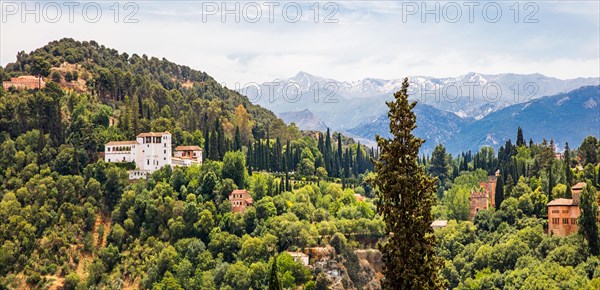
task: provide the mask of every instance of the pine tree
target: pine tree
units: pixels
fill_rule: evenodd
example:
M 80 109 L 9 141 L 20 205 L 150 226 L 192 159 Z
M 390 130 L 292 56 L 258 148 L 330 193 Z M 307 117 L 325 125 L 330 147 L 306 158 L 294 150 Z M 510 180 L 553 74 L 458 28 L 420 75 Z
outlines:
M 428 171 L 432 176 L 436 177 L 440 180 L 440 184 L 442 187 L 445 185 L 448 174 L 448 164 L 446 160 L 446 149 L 442 144 L 438 144 L 434 149 L 433 153 L 432 153 L 430 166 L 428 167 Z
M 435 202 L 435 179 L 428 177 L 421 166 L 417 162 L 419 148 L 425 141 L 416 137 L 411 133 L 416 127 L 416 117 L 412 110 L 417 102 L 409 103 L 407 92 L 409 79 L 405 78 L 401 90 L 394 94 L 395 100 L 386 103 L 389 108 L 390 130 L 394 139 L 388 139 L 377 136 L 377 143 L 381 149 L 381 153 L 375 167 L 378 176 L 374 183 L 379 188 L 378 193 L 379 201 L 377 205 L 378 210 L 383 217 L 389 237 L 388 241 L 380 247 L 384 264 L 383 274 L 385 278 L 382 283 L 383 289 L 443 289 L 445 285 L 438 275 L 439 271 L 443 265 L 442 260 L 435 256 L 435 237 L 430 226 L 433 220 L 431 213 L 432 206 Z
M 586 184 L 581 193 L 579 206 L 581 211 L 578 223 L 579 227 L 579 231 L 587 241 L 590 252 L 593 255 L 600 255 L 600 243 L 598 233 L 598 206 L 595 191 L 592 186 Z
M 281 284 L 278 277 L 277 270 L 277 256 L 275 256 L 272 263 L 268 281 L 268 289 L 271 290 L 281 290 L 282 288 Z
M 495 208 L 498 209 L 499 209 L 504 199 L 504 184 L 502 176 L 498 176 L 496 183 L 495 194 L 495 198 L 494 196 L 495 202 Z

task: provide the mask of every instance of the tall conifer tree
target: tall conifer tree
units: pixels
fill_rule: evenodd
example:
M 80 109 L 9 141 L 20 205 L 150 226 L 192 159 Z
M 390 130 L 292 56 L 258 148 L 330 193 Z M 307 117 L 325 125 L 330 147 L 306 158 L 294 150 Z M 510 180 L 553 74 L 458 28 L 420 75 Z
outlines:
M 431 225 L 433 218 L 431 212 L 432 206 L 435 202 L 436 180 L 427 176 L 422 167 L 418 165 L 417 160 L 420 147 L 425 141 L 416 137 L 411 133 L 416 127 L 416 117 L 412 110 L 417 102 L 409 103 L 407 91 L 409 85 L 406 77 L 401 90 L 394 94 L 394 100 L 386 103 L 389 108 L 390 129 L 393 139 L 388 139 L 376 136 L 381 153 L 375 167 L 377 174 L 375 184 L 378 188 L 379 201 L 377 207 L 384 220 L 389 237 L 386 243 L 380 246 L 384 266 L 383 273 L 385 277 L 382 284 L 384 289 L 443 289 L 445 285 L 439 276 L 439 271 L 443 265 L 442 260 L 435 256 L 435 238 Z

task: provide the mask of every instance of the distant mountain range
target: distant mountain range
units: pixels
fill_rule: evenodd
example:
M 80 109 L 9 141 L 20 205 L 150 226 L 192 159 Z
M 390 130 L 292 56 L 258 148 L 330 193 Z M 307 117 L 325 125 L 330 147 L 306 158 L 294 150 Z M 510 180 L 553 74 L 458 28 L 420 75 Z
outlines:
M 374 122 L 379 116 L 387 111 L 384 101 L 391 100 L 393 93 L 401 89 L 402 79 L 389 80 L 370 78 L 354 81 L 341 81 L 320 77 L 305 72 L 301 72 L 287 79 L 276 80 L 266 85 L 261 85 L 261 96 L 255 103 L 267 108 L 278 114 L 293 111 L 309 110 L 333 129 L 343 131 L 367 123 Z M 491 75 L 475 73 L 455 77 L 439 78 L 419 76 L 408 77 L 411 84 L 409 93 L 412 99 L 441 110 L 451 112 L 463 118 L 480 119 L 493 112 L 508 106 L 529 101 L 544 96 L 567 92 L 583 86 L 600 85 L 600 78 L 580 78 L 563 80 L 538 74 L 505 74 Z M 243 93 L 253 96 L 257 92 L 250 88 Z M 275 91 L 274 96 L 268 97 L 269 90 Z
M 316 116 L 309 110 L 305 109 L 306 110 L 298 111 L 286 112 L 277 114 L 282 120 L 288 124 L 295 123 L 300 129 L 307 130 L 327 131 L 327 126 L 320 118 Z
M 536 99 L 525 103 L 509 106 L 491 113 L 479 120 L 462 118 L 455 114 L 442 111 L 425 104 L 418 104 L 415 109 L 417 117 L 417 126 L 415 134 L 427 140 L 422 149 L 426 153 L 430 153 L 435 145 L 439 143 L 444 144 L 449 152 L 454 154 L 467 150 L 477 151 L 481 146 L 491 146 L 497 149 L 508 139 L 515 141 L 517 126 L 523 128 L 526 139 L 532 138 L 536 142 L 540 142 L 544 138 L 548 139 L 553 138 L 560 149 L 567 141 L 573 146 L 578 146 L 587 135 L 600 136 L 600 86 L 587 86 L 569 92 Z M 377 134 L 389 138 L 389 127 L 386 114 L 382 115 L 372 122 L 363 124 L 348 130 L 352 134 L 365 138 L 372 139 Z
M 587 135 L 600 135 L 598 116 L 600 112 L 598 90 L 600 78 L 580 78 L 563 80 L 538 74 L 514 74 L 510 73 L 493 75 L 473 73 L 455 77 L 440 78 L 417 76 L 409 77 L 410 86 L 409 91 L 410 99 L 418 102 L 415 111 L 418 117 L 416 134 L 429 141 L 423 146 L 423 152 L 430 152 L 437 143 L 445 144 L 449 152 L 457 153 L 463 150 L 477 150 L 480 146 L 489 145 L 497 148 L 508 138 L 515 139 L 516 129 L 519 125 L 536 141 L 546 138 L 554 138 L 558 145 L 567 141 L 577 144 Z M 354 81 L 341 81 L 320 77 L 305 72 L 301 72 L 292 77 L 261 85 L 261 97 L 253 102 L 271 110 L 288 123 L 294 122 L 303 130 L 322 130 L 328 126 L 333 130 L 341 131 L 363 140 L 373 140 L 376 133 L 386 137 L 388 131 L 387 108 L 384 102 L 393 99 L 393 93 L 401 89 L 402 79 L 389 80 L 370 78 Z M 257 91 L 247 90 L 245 94 L 256 95 Z M 275 92 L 273 96 L 268 96 L 269 91 Z

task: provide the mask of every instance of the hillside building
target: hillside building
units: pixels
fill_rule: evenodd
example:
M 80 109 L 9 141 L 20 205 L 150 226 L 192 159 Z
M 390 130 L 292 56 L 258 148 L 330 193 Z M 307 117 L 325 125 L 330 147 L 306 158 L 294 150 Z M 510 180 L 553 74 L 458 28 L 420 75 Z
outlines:
M 480 187 L 481 191 L 473 190 L 471 191 L 469 199 L 470 207 L 470 220 L 473 221 L 475 216 L 480 210 L 487 209 L 491 207 L 495 207 L 495 194 L 497 179 L 500 175 L 500 171 L 498 169 L 493 176 L 489 176 L 487 181 L 480 182 Z
M 580 182 L 572 186 L 572 199 L 562 198 L 554 199 L 547 204 L 548 218 L 548 234 L 564 237 L 577 232 L 578 230 L 578 219 L 581 213 L 579 208 L 580 196 L 581 193 L 586 184 L 585 182 Z
M 197 146 L 180 146 L 176 148 L 176 158 L 172 154 L 172 135 L 168 132 L 149 132 L 138 134 L 135 141 L 112 141 L 105 144 L 104 158 L 105 162 L 130 162 L 135 163 L 136 169 L 129 172 L 131 179 L 145 178 L 149 174 L 167 165 L 172 166 L 188 166 L 192 164 L 200 164 L 202 161 L 202 150 Z
M 43 79 L 41 80 L 34 76 L 21 76 L 17 77 L 13 77 L 10 81 L 4 81 L 3 84 L 4 89 L 7 90 L 11 87 L 13 87 L 17 89 L 40 89 L 45 87 L 46 83 Z
M 231 203 L 231 211 L 235 213 L 243 213 L 246 209 L 248 206 L 252 206 L 253 204 L 253 200 L 251 196 L 246 189 L 239 189 L 237 190 L 233 190 L 229 195 L 229 199 Z

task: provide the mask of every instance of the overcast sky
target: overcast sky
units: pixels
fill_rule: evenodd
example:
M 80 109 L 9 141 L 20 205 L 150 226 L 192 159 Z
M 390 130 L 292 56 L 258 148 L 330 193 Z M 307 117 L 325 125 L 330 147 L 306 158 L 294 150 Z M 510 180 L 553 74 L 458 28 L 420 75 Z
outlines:
M 227 7 L 222 7 L 222 1 L 209 2 L 191 1 L 145 1 L 126 6 L 126 2 L 118 2 L 119 14 L 115 23 L 115 2 L 97 2 L 102 13 L 97 22 L 93 23 L 98 8 L 95 4 L 74 6 L 62 2 L 24 2 L 3 0 L 0 18 L 0 63 L 4 65 L 15 60 L 18 50 L 28 52 L 53 40 L 69 37 L 79 40 L 93 40 L 122 52 L 160 57 L 204 71 L 225 83 L 263 82 L 293 76 L 299 71 L 339 80 L 354 80 L 370 77 L 389 79 L 413 75 L 444 77 L 476 72 L 489 74 L 509 72 L 516 73 L 539 73 L 559 78 L 598 77 L 600 73 L 600 5 L 598 1 L 571 1 L 567 3 L 555 1 L 531 2 L 500 1 L 489 3 L 457 2 L 429 2 L 359 1 L 319 2 L 318 9 L 314 1 L 279 2 L 227 2 Z M 34 14 L 23 14 L 23 8 L 35 10 L 37 3 L 39 20 L 37 24 Z M 222 16 L 223 8 L 234 9 L 236 3 L 240 4 L 238 12 Z M 302 12 L 301 19 L 296 19 L 298 9 Z M 425 9 L 431 10 L 430 14 L 423 14 Z M 124 23 L 126 19 L 138 23 Z M 70 8 L 74 13 L 69 20 Z M 57 16 L 58 7 L 62 15 Z M 257 11 L 262 15 L 258 20 Z

